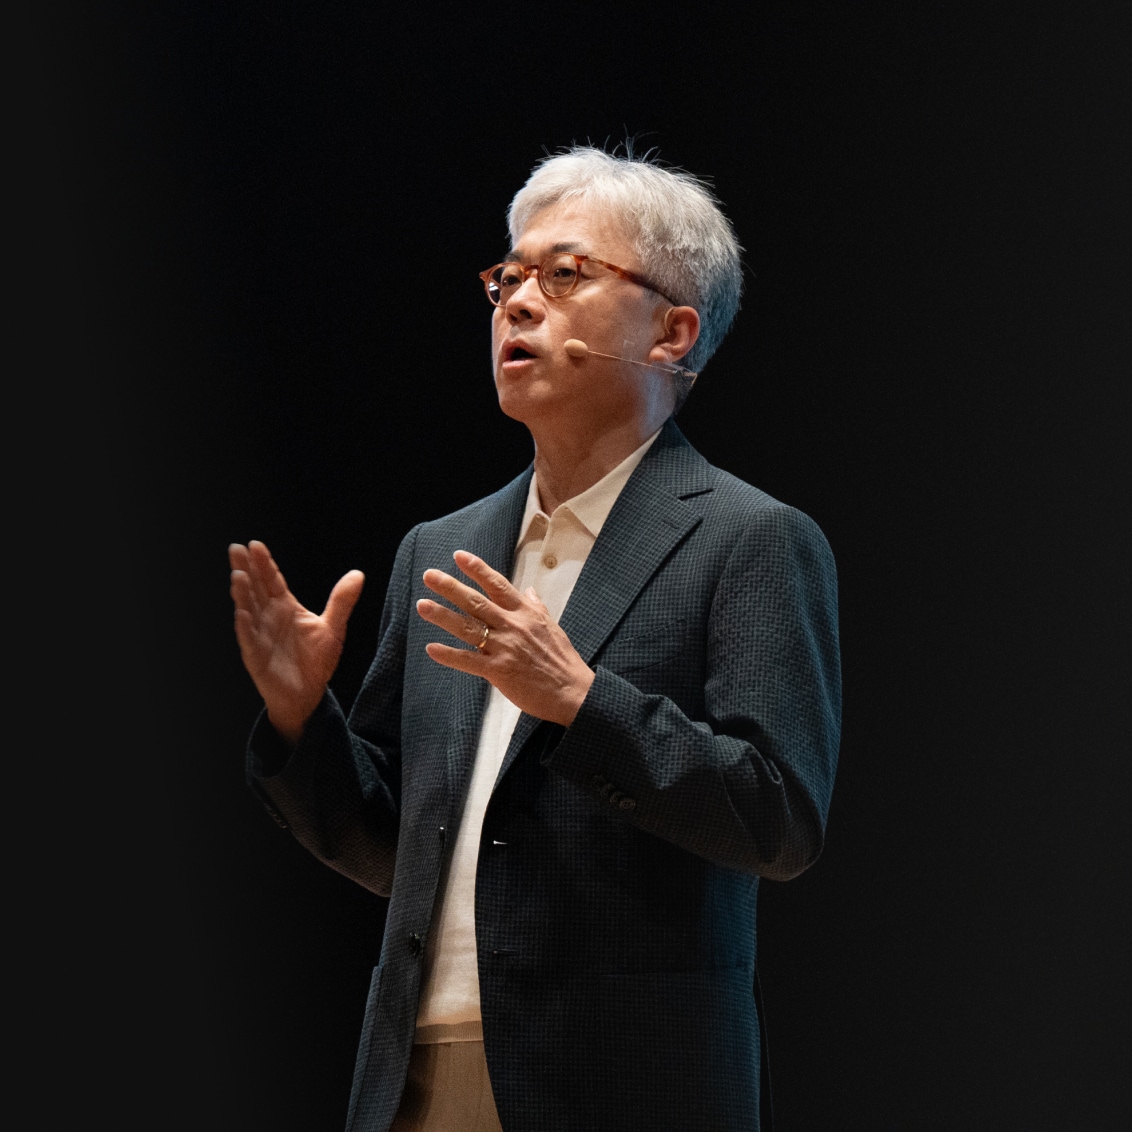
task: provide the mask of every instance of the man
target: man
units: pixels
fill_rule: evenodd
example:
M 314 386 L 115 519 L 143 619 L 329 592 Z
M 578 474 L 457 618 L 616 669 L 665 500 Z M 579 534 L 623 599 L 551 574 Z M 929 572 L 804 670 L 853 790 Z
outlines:
M 428 1129 L 744 1131 L 759 1128 L 760 1032 L 753 994 L 757 879 L 789 879 L 815 861 L 822 844 L 839 738 L 840 691 L 834 565 L 821 531 L 807 517 L 709 465 L 684 439 L 670 418 L 738 310 L 740 246 L 710 193 L 689 175 L 582 146 L 541 162 L 511 205 L 512 251 L 482 277 L 493 307 L 495 381 L 502 411 L 527 425 L 536 446 L 533 467 L 495 495 L 410 532 L 400 547 L 387 594 L 376 658 L 347 721 L 327 688 L 363 578 L 354 570 L 337 583 L 321 617 L 299 606 L 262 543 L 230 548 L 237 639 L 267 708 L 251 739 L 248 779 L 270 811 L 326 863 L 390 900 L 381 957 L 370 988 L 348 1119 L 349 1130 Z

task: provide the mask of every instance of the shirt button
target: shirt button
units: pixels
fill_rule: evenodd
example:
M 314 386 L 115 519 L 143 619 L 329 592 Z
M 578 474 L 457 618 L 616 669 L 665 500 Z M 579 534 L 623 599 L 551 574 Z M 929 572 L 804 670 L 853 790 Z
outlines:
M 548 569 L 554 569 L 558 563 L 556 556 L 552 554 L 548 554 L 543 559 L 543 565 Z

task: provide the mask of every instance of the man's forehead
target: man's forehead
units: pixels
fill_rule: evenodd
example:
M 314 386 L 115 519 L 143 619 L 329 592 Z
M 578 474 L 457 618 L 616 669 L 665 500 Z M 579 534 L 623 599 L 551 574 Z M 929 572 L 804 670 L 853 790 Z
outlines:
M 589 201 L 574 199 L 547 206 L 533 215 L 506 257 L 511 260 L 532 264 L 555 252 L 572 252 L 611 258 L 618 252 L 628 254 L 630 242 L 621 224 Z

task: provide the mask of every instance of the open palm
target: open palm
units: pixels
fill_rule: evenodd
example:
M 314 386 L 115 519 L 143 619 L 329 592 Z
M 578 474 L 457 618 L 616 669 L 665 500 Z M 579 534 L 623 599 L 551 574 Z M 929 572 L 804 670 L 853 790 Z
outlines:
M 264 700 L 272 724 L 288 742 L 296 742 L 310 714 L 316 709 L 338 664 L 345 639 L 347 623 L 364 586 L 364 575 L 353 569 L 336 583 L 321 616 L 307 609 L 294 596 L 265 544 L 253 540 L 246 547 L 238 543 L 230 545 L 231 593 L 235 606 L 235 629 L 243 662 Z

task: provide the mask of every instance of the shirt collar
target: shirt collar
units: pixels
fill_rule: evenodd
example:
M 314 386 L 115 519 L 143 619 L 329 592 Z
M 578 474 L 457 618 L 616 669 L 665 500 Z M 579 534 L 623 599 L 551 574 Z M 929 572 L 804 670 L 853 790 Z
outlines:
M 614 504 L 631 475 L 662 430 L 658 430 L 639 447 L 608 473 L 589 488 L 561 504 L 556 511 L 567 510 L 583 525 L 592 537 L 596 539 Z M 540 505 L 536 473 L 530 481 L 524 513 L 520 527 L 520 536 L 516 545 L 520 548 L 530 537 L 542 537 L 549 519 Z

